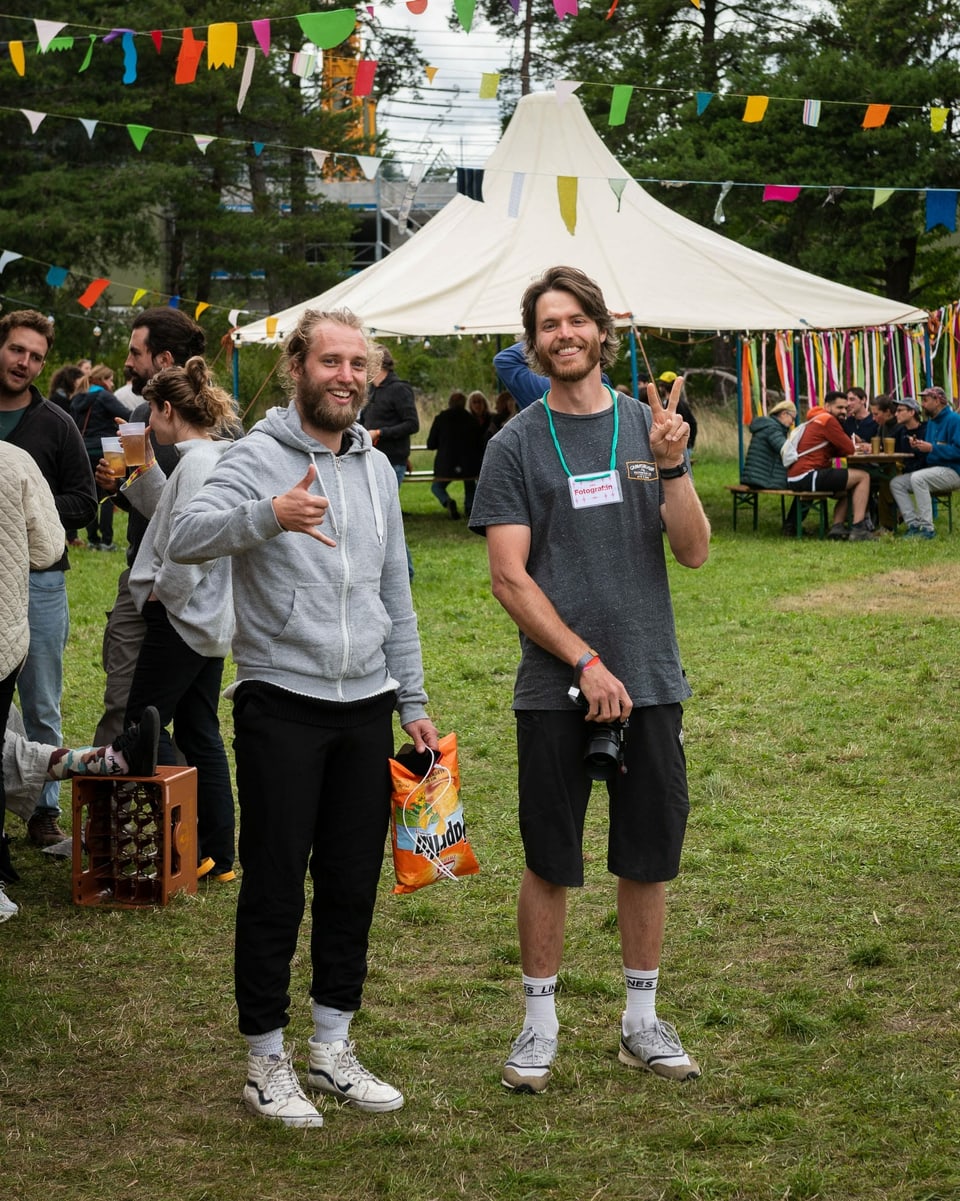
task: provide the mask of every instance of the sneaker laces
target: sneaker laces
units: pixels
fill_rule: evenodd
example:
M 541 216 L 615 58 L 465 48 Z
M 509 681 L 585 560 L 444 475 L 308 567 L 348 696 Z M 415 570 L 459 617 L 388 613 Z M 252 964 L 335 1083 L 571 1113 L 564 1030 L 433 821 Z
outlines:
M 549 1064 L 554 1057 L 557 1040 L 546 1036 L 531 1027 L 522 1031 L 515 1041 L 511 1050 L 510 1061 L 518 1066 L 541 1066 Z
M 337 1069 L 356 1077 L 360 1080 L 379 1084 L 383 1083 L 368 1069 L 358 1060 L 355 1054 L 355 1043 L 351 1040 L 347 1040 L 343 1048 L 338 1051 L 334 1052 L 334 1060 Z
M 275 1101 L 284 1101 L 292 1097 L 304 1098 L 304 1094 L 292 1062 L 292 1050 L 281 1055 L 276 1062 L 271 1062 L 264 1073 L 265 1078 L 268 1082 Z

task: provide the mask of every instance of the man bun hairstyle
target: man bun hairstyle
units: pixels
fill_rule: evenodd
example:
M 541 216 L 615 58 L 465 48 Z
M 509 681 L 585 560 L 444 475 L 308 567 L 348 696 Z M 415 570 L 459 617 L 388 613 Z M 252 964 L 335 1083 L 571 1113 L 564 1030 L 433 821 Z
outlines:
M 176 364 L 182 366 L 192 357 L 205 354 L 206 336 L 201 326 L 181 310 L 164 305 L 142 311 L 132 323 L 132 331 L 142 327 L 147 330 L 146 347 L 153 358 L 168 351 Z
M 619 339 L 599 286 L 578 268 L 567 266 L 551 267 L 528 286 L 521 300 L 521 312 L 528 365 L 538 373 L 547 373 L 536 352 L 536 306 L 541 296 L 550 291 L 565 291 L 574 296 L 580 304 L 585 315 L 591 319 L 606 336 L 600 347 L 600 366 L 605 373 L 615 364 L 619 348 Z

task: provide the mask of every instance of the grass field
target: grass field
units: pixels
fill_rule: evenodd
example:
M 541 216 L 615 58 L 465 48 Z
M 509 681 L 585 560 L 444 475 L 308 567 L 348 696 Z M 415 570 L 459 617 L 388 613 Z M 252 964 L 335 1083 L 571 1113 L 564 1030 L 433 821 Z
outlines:
M 672 884 L 659 1007 L 703 1066 L 701 1081 L 680 1087 L 621 1066 L 615 1058 L 623 988 L 599 794 L 587 827 L 587 886 L 571 899 L 562 987 L 560 1052 L 549 1090 L 540 1097 L 509 1096 L 499 1085 L 499 1069 L 522 1013 L 513 904 L 522 864 L 516 827 L 514 733 L 509 701 L 518 648 L 514 628 L 489 595 L 483 542 L 449 519 L 421 483 L 403 487 L 432 714 L 440 728 L 460 735 L 465 809 L 481 875 L 396 897 L 387 857 L 372 939 L 366 1004 L 353 1025 L 363 1060 L 407 1094 L 403 1110 L 374 1118 L 326 1103 L 323 1130 L 298 1132 L 245 1116 L 239 1102 L 244 1056 L 232 1004 L 232 886 L 209 885 L 163 909 L 135 912 L 73 907 L 69 864 L 49 861 L 26 844 L 19 820 L 7 819 L 23 883 L 9 890 L 23 910 L 0 930 L 0 1142 L 6 1194 L 22 1201 L 108 1197 L 113 1201 L 233 1198 L 414 1201 L 484 1198 L 510 1201 L 874 1199 L 926 1201 L 960 1197 L 957 1145 L 960 1058 L 957 637 L 960 532 L 929 542 L 832 543 L 780 538 L 778 506 L 768 500 L 758 533 L 732 531 L 727 484 L 737 477 L 728 440 L 700 448 L 695 476 L 715 527 L 710 560 L 700 571 L 671 571 L 681 651 L 695 694 L 685 709 L 692 810 L 681 876 Z M 86 741 L 100 712 L 99 640 L 120 557 L 76 551 L 69 581 L 73 618 L 64 709 L 67 740 Z M 295 965 L 291 1035 L 303 1059 L 309 1029 L 306 941 Z

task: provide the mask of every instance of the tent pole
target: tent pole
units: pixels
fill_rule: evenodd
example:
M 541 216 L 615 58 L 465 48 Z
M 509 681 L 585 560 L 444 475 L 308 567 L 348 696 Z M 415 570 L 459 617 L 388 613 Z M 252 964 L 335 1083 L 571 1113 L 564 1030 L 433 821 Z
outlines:
M 637 345 L 635 329 L 631 324 L 629 331 L 629 343 L 631 375 L 632 393 L 634 397 L 639 397 L 639 386 L 637 356 Z
M 742 365 L 743 349 L 743 340 L 742 335 L 738 333 L 736 345 L 737 411 L 738 448 L 739 468 L 739 474 L 738 478 L 742 479 L 744 463 L 744 456 L 743 411 L 744 410 Z
M 239 349 L 236 343 L 234 343 L 232 353 L 233 397 L 239 401 Z

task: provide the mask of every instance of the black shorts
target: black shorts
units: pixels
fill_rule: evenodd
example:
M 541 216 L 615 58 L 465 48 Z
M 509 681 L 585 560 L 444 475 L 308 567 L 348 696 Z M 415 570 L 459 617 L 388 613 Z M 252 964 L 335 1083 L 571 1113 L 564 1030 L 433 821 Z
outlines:
M 810 472 L 796 479 L 788 479 L 788 485 L 793 491 L 804 492 L 842 492 L 847 489 L 848 477 L 848 470 L 844 468 L 825 468 Z
M 608 870 L 616 876 L 644 883 L 662 882 L 677 876 L 689 807 L 682 727 L 681 704 L 634 708 L 626 734 L 624 764 L 627 770 L 605 783 L 609 799 Z M 596 733 L 597 723 L 586 722 L 579 711 L 516 711 L 519 778 L 519 821 L 527 868 L 549 883 L 570 887 L 583 886 L 582 840 L 586 811 L 593 784 L 582 761 L 590 738 Z

